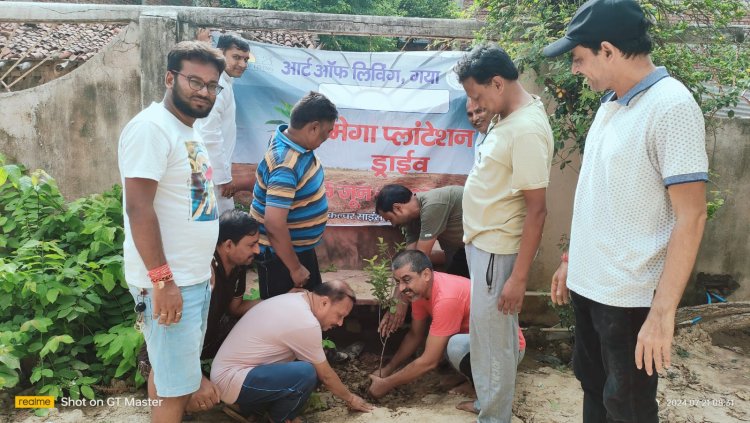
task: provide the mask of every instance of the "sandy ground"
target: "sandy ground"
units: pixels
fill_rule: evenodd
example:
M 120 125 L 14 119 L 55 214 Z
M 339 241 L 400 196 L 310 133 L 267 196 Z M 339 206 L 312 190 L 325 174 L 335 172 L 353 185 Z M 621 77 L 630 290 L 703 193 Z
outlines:
M 694 327 L 678 332 L 672 367 L 660 378 L 658 395 L 661 422 L 715 422 L 719 423 L 750 421 L 750 331 L 721 334 L 712 337 Z M 450 375 L 451 369 L 442 366 L 419 381 L 398 389 L 379 402 L 375 411 L 365 414 L 348 412 L 341 402 L 324 391 L 318 395 L 327 404 L 328 410 L 305 414 L 306 421 L 332 423 L 357 422 L 410 423 L 419 422 L 442 423 L 475 422 L 475 416 L 455 409 L 455 405 L 468 397 L 453 393 L 440 385 L 440 381 Z M 548 357 L 548 351 L 528 351 L 519 369 L 514 407 L 514 422 L 551 422 L 560 423 L 581 421 L 582 392 L 571 371 L 565 366 L 550 367 L 536 360 L 541 357 Z M 143 392 L 121 395 L 121 406 L 62 408 L 47 418 L 38 418 L 23 412 L 12 413 L 7 420 L 16 423 L 49 422 L 64 423 L 82 422 L 145 423 L 149 421 L 149 408 L 124 405 L 125 398 L 143 398 Z M 362 392 L 367 386 L 365 379 L 368 371 L 377 366 L 377 357 L 365 354 L 358 362 L 337 369 L 352 390 Z M 218 409 L 192 418 L 196 422 L 232 422 Z

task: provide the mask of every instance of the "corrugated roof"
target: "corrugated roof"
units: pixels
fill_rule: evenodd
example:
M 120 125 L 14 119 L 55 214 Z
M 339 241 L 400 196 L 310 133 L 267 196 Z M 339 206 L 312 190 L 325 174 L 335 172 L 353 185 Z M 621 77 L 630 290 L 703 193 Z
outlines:
M 719 110 L 715 116 L 721 118 L 728 118 L 731 110 L 733 113 L 733 117 L 743 119 L 750 119 L 750 90 L 745 90 L 738 98 L 737 105 L 733 107 L 726 107 Z M 718 86 L 706 84 L 706 88 L 713 93 L 718 93 L 719 91 Z
M 94 55 L 119 33 L 124 26 L 113 24 L 66 24 L 0 23 L 0 61 L 14 61 L 23 56 L 26 61 L 37 61 L 50 57 L 55 60 L 70 60 L 85 61 Z
M 42 84 L 67 73 L 96 54 L 110 42 L 125 26 L 116 24 L 51 24 L 19 23 L 0 23 L 0 76 L 6 76 L 0 83 L 7 90 L 23 89 Z M 303 48 L 317 48 L 319 44 L 316 34 L 258 30 L 256 31 L 245 31 L 240 34 L 245 39 L 283 46 Z M 43 77 L 29 73 L 35 71 L 37 65 L 54 66 L 55 72 L 45 72 Z M 225 32 L 222 28 L 214 32 Z
M 270 44 L 291 47 L 316 49 L 319 45 L 319 41 L 317 35 L 306 33 L 299 33 L 284 31 L 253 30 L 255 31 L 244 31 L 239 34 L 245 39 Z

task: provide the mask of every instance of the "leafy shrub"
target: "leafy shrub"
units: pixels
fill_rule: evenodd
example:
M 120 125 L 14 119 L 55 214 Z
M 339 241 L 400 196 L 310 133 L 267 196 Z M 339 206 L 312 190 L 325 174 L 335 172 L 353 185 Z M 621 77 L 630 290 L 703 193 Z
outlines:
M 392 296 L 396 285 L 392 277 L 391 266 L 391 259 L 397 253 L 405 248 L 404 242 L 398 244 L 392 249 L 382 237 L 378 237 L 377 250 L 378 248 L 378 254 L 369 259 L 363 259 L 368 264 L 363 268 L 369 275 L 368 281 L 371 285 L 371 292 L 379 304 L 379 309 L 395 314 L 397 299 Z
M 134 319 L 133 303 L 124 280 L 122 246 L 124 240 L 121 188 L 116 186 L 104 193 L 66 202 L 53 179 L 42 170 L 29 173 L 20 165 L 5 163 L 5 158 L 0 155 L 0 293 L 0 389 L 31 386 L 41 395 L 95 398 L 93 384 L 107 384 L 114 378 L 123 378 L 134 372 L 137 385 L 144 382 L 134 370 L 136 363 L 135 356 L 143 341 L 142 335 L 133 328 Z
M 378 302 L 378 322 L 385 313 L 395 314 L 398 300 L 393 294 L 396 286 L 392 276 L 391 267 L 392 259 L 397 253 L 405 248 L 405 243 L 397 243 L 392 250 L 382 237 L 378 237 L 377 250 L 378 248 L 378 254 L 369 259 L 363 259 L 368 264 L 363 268 L 369 275 L 368 281 L 371 285 L 371 291 L 373 295 Z M 379 335 L 382 347 L 379 362 L 379 373 L 382 368 L 384 353 L 389 335 L 384 337 Z
M 653 58 L 655 64 L 664 66 L 692 92 L 707 118 L 706 124 L 710 135 L 717 124 L 712 118 L 721 108 L 736 106 L 741 93 L 750 88 L 750 48 L 745 39 L 748 34 L 733 23 L 742 21 L 750 13 L 746 0 L 688 0 L 675 2 L 670 0 L 651 0 L 641 3 L 646 14 L 655 24 L 651 32 L 654 43 Z M 571 155 L 584 149 L 585 138 L 599 104 L 600 93 L 593 92 L 584 82 L 584 77 L 571 75 L 569 54 L 551 60 L 542 56 L 542 49 L 551 42 L 564 35 L 568 24 L 583 0 L 552 1 L 548 0 L 521 0 L 510 2 L 498 0 L 475 1 L 475 8 L 485 8 L 488 12 L 487 23 L 478 39 L 496 39 L 506 49 L 522 71 L 532 69 L 536 75 L 536 81 L 553 100 L 554 110 L 550 119 L 556 141 L 557 163 L 562 169 L 571 163 Z M 730 110 L 727 115 L 733 116 L 734 112 Z

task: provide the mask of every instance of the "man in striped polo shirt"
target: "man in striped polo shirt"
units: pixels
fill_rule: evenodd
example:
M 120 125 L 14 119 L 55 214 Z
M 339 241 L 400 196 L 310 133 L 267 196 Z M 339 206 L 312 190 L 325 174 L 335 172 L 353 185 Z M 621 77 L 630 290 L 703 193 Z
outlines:
M 312 289 L 322 282 L 314 247 L 320 242 L 327 222 L 328 206 L 324 184 L 324 171 L 314 152 L 328 137 L 339 114 L 334 104 L 321 93 L 310 92 L 297 102 L 292 110 L 289 125 L 282 125 L 278 127 L 263 159 L 258 166 L 250 214 L 260 223 L 261 258 L 258 262 L 259 284 L 261 298 L 265 299 L 288 292 L 296 288 Z

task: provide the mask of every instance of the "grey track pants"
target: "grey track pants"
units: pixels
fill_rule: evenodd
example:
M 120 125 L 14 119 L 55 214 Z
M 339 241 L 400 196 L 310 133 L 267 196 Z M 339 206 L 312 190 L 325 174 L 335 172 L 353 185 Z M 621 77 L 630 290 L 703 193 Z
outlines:
M 470 330 L 471 368 L 478 401 L 480 406 L 479 423 L 509 423 L 512 418 L 512 411 L 516 374 L 516 366 L 519 360 L 518 314 L 504 315 L 498 311 L 497 304 L 505 282 L 511 273 L 517 254 L 494 255 L 469 244 L 466 249 L 472 285 L 471 294 Z

